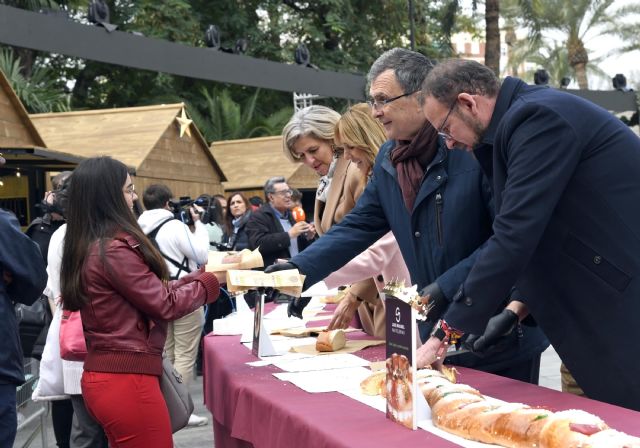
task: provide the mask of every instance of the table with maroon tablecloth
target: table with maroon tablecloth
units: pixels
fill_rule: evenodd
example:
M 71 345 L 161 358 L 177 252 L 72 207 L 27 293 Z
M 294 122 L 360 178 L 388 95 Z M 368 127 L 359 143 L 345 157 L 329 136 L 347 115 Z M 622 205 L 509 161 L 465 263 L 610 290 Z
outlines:
M 281 370 L 273 366 L 252 367 L 245 364 L 258 359 L 240 343 L 240 336 L 209 336 L 204 339 L 204 401 L 213 416 L 214 439 L 216 448 L 237 447 L 349 447 L 411 447 L 415 446 L 452 447 L 456 445 L 424 430 L 411 431 L 386 419 L 384 414 L 339 393 L 308 393 L 290 383 L 277 380 L 272 374 Z M 576 408 L 591 412 L 601 417 L 614 428 L 640 437 L 640 413 L 615 406 L 465 368 L 459 368 L 459 382 L 471 385 L 486 395 L 504 400 L 559 410 Z M 384 346 L 365 348 L 356 354 L 368 360 L 384 360 Z M 349 338 L 360 338 L 365 336 L 349 332 Z

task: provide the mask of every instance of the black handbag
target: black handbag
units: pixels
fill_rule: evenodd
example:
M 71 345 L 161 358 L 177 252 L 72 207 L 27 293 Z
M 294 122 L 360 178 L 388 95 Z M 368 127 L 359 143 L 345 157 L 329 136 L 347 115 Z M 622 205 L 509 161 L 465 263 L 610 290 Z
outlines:
M 27 305 L 19 303 L 15 305 L 15 311 L 18 324 L 19 333 L 24 357 L 31 357 L 40 360 L 46 339 L 47 332 L 52 319 L 52 315 L 47 296 L 42 295 L 31 305 Z

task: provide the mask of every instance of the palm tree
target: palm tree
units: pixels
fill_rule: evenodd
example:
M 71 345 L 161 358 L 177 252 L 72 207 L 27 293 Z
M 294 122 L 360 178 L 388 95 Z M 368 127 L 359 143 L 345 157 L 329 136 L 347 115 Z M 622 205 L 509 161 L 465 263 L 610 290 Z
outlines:
M 486 37 L 485 52 L 485 65 L 493 70 L 498 76 L 500 72 L 500 31 L 499 27 L 500 5 L 500 0 L 486 0 L 485 5 L 485 23 Z
M 517 6 L 517 12 L 514 16 L 519 18 L 519 23 L 530 29 L 529 38 L 534 46 L 542 40 L 543 33 L 558 32 L 562 34 L 567 52 L 567 60 L 574 73 L 580 89 L 588 89 L 587 69 L 590 63 L 589 51 L 585 43 L 588 37 L 596 37 L 606 34 L 613 34 L 616 25 L 615 20 L 618 15 L 612 8 L 614 0 L 516 0 L 511 6 Z
M 207 141 L 215 141 L 277 135 L 281 133 L 284 126 L 291 116 L 294 110 L 290 107 L 286 107 L 266 117 L 259 111 L 257 106 L 260 89 L 258 89 L 241 104 L 233 99 L 228 89 L 207 89 L 201 88 L 201 96 L 204 101 L 200 103 L 200 108 L 194 104 L 190 104 L 189 110 L 192 117 L 198 127 L 202 132 Z
M 25 78 L 21 73 L 21 59 L 15 55 L 11 48 L 0 48 L 0 70 L 3 71 L 13 89 L 27 110 L 31 113 L 37 113 L 66 111 L 70 109 L 69 101 L 70 97 L 57 83 L 54 73 L 49 69 L 43 66 L 35 66 L 29 79 Z
M 615 27 L 609 31 L 620 36 L 625 44 L 624 44 L 622 48 L 615 50 L 616 53 L 622 53 L 640 50 L 640 26 L 637 22 L 629 21 L 621 21 L 620 23 L 616 23 Z M 640 5 L 635 4 L 625 6 L 619 9 L 617 12 L 618 17 L 636 17 L 640 16 Z
M 513 44 L 509 59 L 509 64 L 518 68 L 525 67 L 520 73 L 514 74 L 529 82 L 533 82 L 533 76 L 535 71 L 540 68 L 544 68 L 549 73 L 549 84 L 553 86 L 559 87 L 563 78 L 576 78 L 575 70 L 569 65 L 568 51 L 564 42 L 555 41 L 550 39 L 544 39 L 539 43 L 540 45 L 533 46 L 530 41 L 523 39 L 517 41 Z M 602 78 L 606 78 L 607 74 L 599 68 L 599 64 L 604 57 L 600 57 L 595 59 L 591 58 L 587 67 L 587 74 L 591 76 Z

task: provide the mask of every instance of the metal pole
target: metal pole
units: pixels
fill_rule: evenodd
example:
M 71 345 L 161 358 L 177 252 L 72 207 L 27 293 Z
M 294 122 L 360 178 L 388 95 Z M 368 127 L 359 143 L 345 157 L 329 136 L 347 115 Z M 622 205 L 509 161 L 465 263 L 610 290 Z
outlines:
M 412 51 L 415 51 L 415 30 L 414 9 L 413 0 L 408 0 L 409 15 L 410 29 L 410 47 Z

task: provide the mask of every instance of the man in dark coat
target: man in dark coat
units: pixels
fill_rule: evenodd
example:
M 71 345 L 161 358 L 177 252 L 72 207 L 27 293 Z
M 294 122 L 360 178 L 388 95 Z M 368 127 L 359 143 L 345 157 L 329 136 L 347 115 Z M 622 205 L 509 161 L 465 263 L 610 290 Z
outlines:
M 292 192 L 283 177 L 273 177 L 265 183 L 264 190 L 267 201 L 260 209 L 252 213 L 245 227 L 251 249 L 258 248 L 263 258 L 265 267 L 271 265 L 278 259 L 288 259 L 304 249 L 309 245 L 315 236 L 315 230 L 312 224 L 302 221 L 296 223 L 290 212 L 292 204 L 291 196 Z
M 640 411 L 640 361 L 637 355 L 637 329 L 640 310 L 640 139 L 618 119 L 605 110 L 576 96 L 541 86 L 529 86 L 516 78 L 506 78 L 501 85 L 490 69 L 474 61 L 450 60 L 435 67 L 423 84 L 425 116 L 447 140 L 448 147 L 472 148 L 483 169 L 493 178 L 496 212 L 494 232 L 444 317 L 452 331 L 476 332 L 482 329 L 501 298 L 516 284 L 532 314 L 586 394 L 591 398 Z M 441 342 L 432 337 L 427 343 L 434 354 Z
M 0 209 L 0 376 L 0 447 L 11 447 L 15 438 L 17 425 L 16 402 L 16 387 L 24 382 L 23 365 L 23 358 L 14 309 L 15 302 L 31 305 L 39 298 L 46 285 L 47 276 L 44 261 L 37 245 L 21 232 L 18 222 L 13 214 Z M 4 164 L 4 159 L 0 156 L 0 165 Z
M 369 73 L 372 113 L 384 126 L 389 140 L 380 148 L 371 179 L 354 209 L 311 247 L 291 260 L 307 277 L 305 283 L 315 283 L 341 267 L 391 230 L 397 242 L 414 284 L 437 305 L 435 312 L 440 313 L 446 308 L 473 265 L 479 249 L 491 235 L 492 212 L 491 191 L 479 165 L 472 156 L 462 151 L 448 151 L 439 141 L 436 131 L 425 119 L 416 93 L 433 65 L 425 56 L 412 51 L 396 48 L 382 54 L 373 65 Z M 500 349 L 481 358 L 468 353 L 447 358 L 450 362 L 534 383 L 538 381 L 540 354 L 549 343 L 537 327 L 518 326 L 518 317 L 501 303 L 494 306 L 493 314 L 497 313 L 493 323 L 507 324 L 502 330 L 483 338 L 495 344 L 504 333 L 509 333 L 500 342 Z M 435 320 L 420 324 L 421 338 L 427 339 Z M 507 290 L 502 296 L 502 300 L 512 297 Z M 484 326 L 475 333 L 481 335 L 486 332 Z

